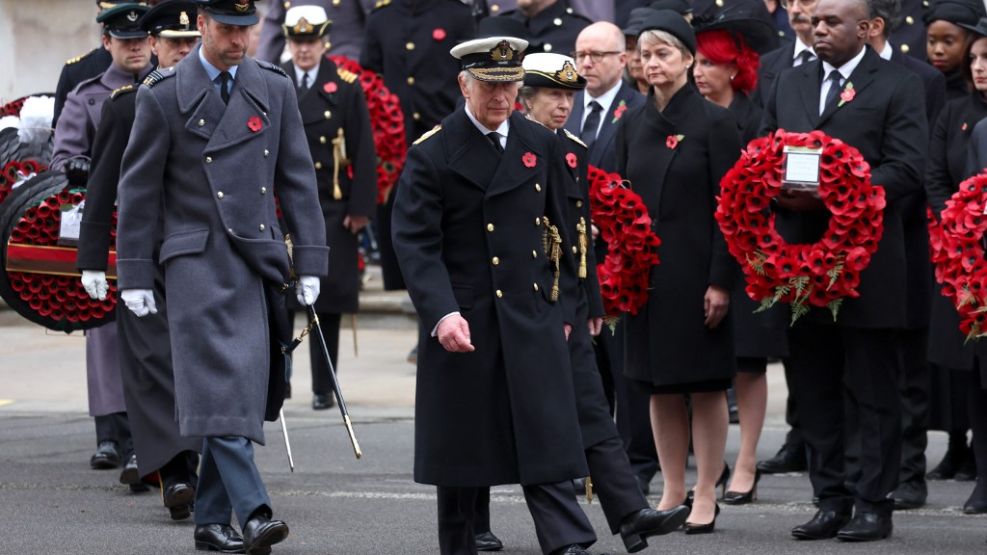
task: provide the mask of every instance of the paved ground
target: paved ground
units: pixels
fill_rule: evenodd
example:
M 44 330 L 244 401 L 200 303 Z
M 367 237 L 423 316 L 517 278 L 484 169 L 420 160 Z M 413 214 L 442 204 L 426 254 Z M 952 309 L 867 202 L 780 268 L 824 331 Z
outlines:
M 341 348 L 341 374 L 365 457 L 355 461 L 336 411 L 314 413 L 309 409 L 307 349 L 300 349 L 294 385 L 296 396 L 286 404 L 297 470 L 289 473 L 278 426 L 268 425 L 268 446 L 258 449 L 258 462 L 270 490 L 277 515 L 290 523 L 291 537 L 274 552 L 345 555 L 436 554 L 434 489 L 412 483 L 414 367 L 403 361 L 416 336 L 411 320 L 394 315 L 359 318 L 359 358 L 354 358 L 351 333 L 344 329 Z M 134 495 L 116 482 L 116 471 L 90 471 L 87 463 L 93 444 L 92 422 L 87 418 L 82 338 L 47 334 L 9 312 L 0 315 L 0 554 L 84 553 L 117 554 L 192 553 L 191 525 L 169 521 L 156 493 Z M 894 539 L 879 544 L 847 545 L 834 542 L 800 543 L 790 539 L 787 530 L 811 517 L 808 481 L 804 475 L 766 477 L 761 483 L 759 503 L 744 507 L 724 507 L 715 534 L 701 538 L 676 534 L 654 541 L 649 553 L 977 553 L 986 552 L 987 520 L 960 514 L 959 507 L 972 489 L 971 483 L 934 483 L 926 510 L 896 514 Z M 518 488 L 495 488 L 492 503 L 494 530 L 506 541 L 508 554 L 538 554 L 535 534 Z M 784 387 L 780 369 L 772 369 L 769 417 L 760 455 L 771 455 L 782 439 Z M 609 535 L 598 503 L 585 507 L 601 536 L 598 551 L 623 552 L 620 541 Z M 936 462 L 944 450 L 944 435 L 932 434 L 929 456 Z M 738 430 L 731 426 L 728 459 L 736 454 Z M 660 475 L 652 489 L 660 491 Z

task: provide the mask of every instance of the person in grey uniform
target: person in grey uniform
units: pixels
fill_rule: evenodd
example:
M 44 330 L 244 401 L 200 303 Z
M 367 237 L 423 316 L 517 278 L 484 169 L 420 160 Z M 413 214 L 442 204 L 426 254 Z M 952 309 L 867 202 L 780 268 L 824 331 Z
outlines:
M 100 13 L 96 21 L 103 24 L 102 43 L 114 60 L 105 72 L 81 83 L 67 96 L 64 109 L 55 128 L 53 154 L 50 169 L 65 171 L 71 185 L 84 186 L 88 177 L 93 142 L 104 102 L 116 88 L 142 80 L 150 71 L 150 46 L 147 33 L 136 23 L 148 7 L 134 3 L 121 3 Z M 88 331 L 86 337 L 87 379 L 90 415 L 95 418 L 97 449 L 89 461 L 93 469 L 113 469 L 126 462 L 120 481 L 131 485 L 133 489 L 143 489 L 132 451 L 118 357 L 118 340 L 115 325 L 105 325 Z
M 280 63 L 286 45 L 283 30 L 286 13 L 293 6 L 313 5 L 321 7 L 325 10 L 333 28 L 332 40 L 328 42 L 327 54 L 344 56 L 359 61 L 364 32 L 364 24 L 366 17 L 375 6 L 377 0 L 304 0 L 292 2 L 287 0 L 275 0 L 270 3 L 268 10 L 261 24 L 260 39 L 256 58 L 272 63 Z
M 297 273 L 297 295 L 302 305 L 312 305 L 318 296 L 321 278 L 328 274 L 328 248 L 316 188 L 316 179 L 292 82 L 279 67 L 246 57 L 250 28 L 258 19 L 253 0 L 201 0 L 197 22 L 203 44 L 171 70 L 154 74 L 138 92 L 135 127 L 124 155 L 119 193 L 118 262 L 120 298 L 139 317 L 157 311 L 153 276 L 163 266 L 175 382 L 176 416 L 182 436 L 203 438 L 195 505 L 195 544 L 198 549 L 264 554 L 289 535 L 287 523 L 273 519 L 272 503 L 253 459 L 253 442 L 264 443 L 263 421 L 275 419 L 284 398 L 284 368 L 271 369 L 281 362 L 284 333 L 277 325 L 285 313 L 284 297 Z M 162 241 L 160 246 L 148 226 L 160 220 Z M 279 226 L 274 187 L 287 229 Z M 231 512 L 236 515 L 243 537 L 231 525 Z M 284 237 L 290 232 L 293 248 L 290 253 Z

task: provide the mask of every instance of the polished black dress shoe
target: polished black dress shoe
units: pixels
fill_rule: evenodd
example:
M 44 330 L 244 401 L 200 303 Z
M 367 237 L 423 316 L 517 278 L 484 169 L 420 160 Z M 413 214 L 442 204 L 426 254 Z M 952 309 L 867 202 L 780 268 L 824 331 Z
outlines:
M 116 442 L 112 441 L 103 441 L 98 444 L 97 449 L 91 457 L 90 462 L 91 469 L 103 470 L 112 469 L 119 467 L 121 462 L 121 458 L 117 448 Z
M 267 555 L 271 551 L 270 546 L 280 542 L 287 538 L 289 531 L 287 524 L 279 520 L 273 520 L 267 516 L 262 514 L 251 517 L 243 528 L 243 538 L 247 555 Z
M 166 487 L 162 492 L 162 498 L 164 506 L 169 509 L 170 515 L 172 520 L 182 520 L 190 516 L 195 495 L 195 488 L 191 483 L 177 482 Z
M 486 531 L 475 535 L 475 542 L 477 551 L 491 552 L 495 551 L 499 551 L 503 549 L 503 544 L 501 540 L 490 531 Z
M 552 555 L 593 555 L 591 552 L 582 547 L 578 545 L 572 545 L 556 551 Z M 602 553 L 598 555 L 608 555 Z
M 987 485 L 984 485 L 984 479 L 978 479 L 977 484 L 970 496 L 963 506 L 963 512 L 966 514 L 983 514 L 987 513 Z
M 926 474 L 926 479 L 935 481 L 955 479 L 957 473 L 968 459 L 972 459 L 971 450 L 966 444 L 965 433 L 961 440 L 956 440 L 951 436 L 947 450 L 942 459 L 933 470 Z
M 804 449 L 796 446 L 792 446 L 786 443 L 779 450 L 773 458 L 758 462 L 756 468 L 764 474 L 779 474 L 797 472 L 803 472 L 807 470 L 807 461 Z
M 633 553 L 643 550 L 648 546 L 647 537 L 667 534 L 682 527 L 690 511 L 689 507 L 682 505 L 665 511 L 659 511 L 651 508 L 641 509 L 625 517 L 620 524 L 620 535 L 628 552 Z
M 827 509 L 820 509 L 811 520 L 792 529 L 791 534 L 796 538 L 802 540 L 808 540 L 829 539 L 835 537 L 839 532 L 850 520 L 850 513 Z
M 312 406 L 313 410 L 326 410 L 334 406 L 335 406 L 335 398 L 330 394 L 314 394 L 313 397 Z
M 141 483 L 141 479 L 138 468 L 136 454 L 131 454 L 126 463 L 120 475 L 119 481 L 122 484 L 132 485 Z
M 224 524 L 210 524 L 208 525 L 196 526 L 194 533 L 195 549 L 203 551 L 215 551 L 223 553 L 245 553 L 245 549 L 243 539 L 230 525 Z
M 975 458 L 971 449 L 966 457 L 959 466 L 953 478 L 955 481 L 973 481 L 977 479 L 977 472 Z
M 703 524 L 698 524 L 687 522 L 684 525 L 684 531 L 686 535 L 706 534 L 714 532 L 716 519 L 720 513 L 720 509 L 718 504 L 715 504 L 714 518 L 711 522 Z
M 761 477 L 761 471 L 756 469 L 752 488 L 746 492 L 726 491 L 722 499 L 725 504 L 734 505 L 742 505 L 751 503 L 757 500 L 757 490 L 759 481 Z
M 924 479 L 920 478 L 919 479 L 901 483 L 892 495 L 895 510 L 907 510 L 918 509 L 925 505 L 927 498 L 927 486 Z
M 837 537 L 841 541 L 859 542 L 883 540 L 891 536 L 893 527 L 891 515 L 884 515 L 874 512 L 857 511 L 853 518 L 849 523 L 839 530 Z

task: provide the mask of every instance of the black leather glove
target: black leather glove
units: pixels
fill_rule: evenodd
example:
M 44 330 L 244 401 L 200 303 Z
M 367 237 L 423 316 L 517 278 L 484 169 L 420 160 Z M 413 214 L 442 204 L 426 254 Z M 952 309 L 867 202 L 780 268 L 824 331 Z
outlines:
M 64 172 L 71 186 L 85 186 L 88 179 L 90 168 L 90 163 L 88 159 L 76 157 L 68 160 L 64 167 Z

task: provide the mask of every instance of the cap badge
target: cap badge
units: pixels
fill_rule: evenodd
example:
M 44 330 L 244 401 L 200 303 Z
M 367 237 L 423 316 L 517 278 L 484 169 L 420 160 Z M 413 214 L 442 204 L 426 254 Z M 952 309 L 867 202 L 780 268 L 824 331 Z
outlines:
M 250 0 L 234 0 L 234 7 L 237 12 L 247 12 L 250 7 Z
M 129 11 L 126 17 L 128 21 L 132 22 L 136 22 L 139 18 L 139 14 L 135 11 Z
M 304 17 L 301 17 L 298 21 L 293 28 L 293 32 L 299 34 L 305 34 L 313 32 L 314 28 L 312 24 Z
M 186 11 L 181 11 L 179 18 L 179 23 L 187 29 L 190 24 L 190 21 L 188 15 Z
M 512 60 L 514 57 L 514 51 L 507 41 L 502 41 L 490 51 L 491 59 L 496 62 L 503 62 Z
M 556 73 L 556 77 L 563 83 L 574 83 L 578 81 L 578 75 L 572 64 L 568 60 L 563 64 L 563 68 Z

